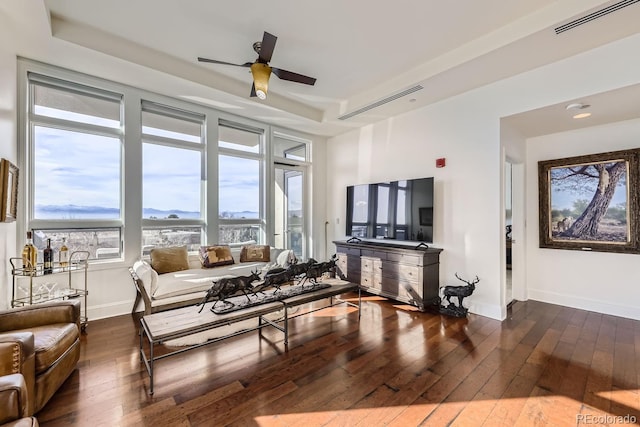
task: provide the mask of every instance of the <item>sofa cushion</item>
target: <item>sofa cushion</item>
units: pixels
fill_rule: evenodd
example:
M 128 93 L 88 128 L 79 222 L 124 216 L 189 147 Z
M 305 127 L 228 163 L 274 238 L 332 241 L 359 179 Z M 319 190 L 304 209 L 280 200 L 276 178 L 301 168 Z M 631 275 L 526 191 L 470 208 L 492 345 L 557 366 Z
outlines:
M 199 252 L 202 268 L 211 268 L 226 265 L 233 264 L 234 262 L 229 246 L 225 245 L 219 245 L 215 246 L 201 246 Z
M 252 271 L 261 269 L 267 264 L 262 262 L 235 264 L 208 269 L 197 268 L 159 275 L 157 282 L 157 288 L 151 296 L 152 300 L 158 300 L 201 291 L 204 298 L 204 292 L 212 286 L 213 282 L 225 277 L 231 277 L 249 275 Z
M 169 273 L 189 269 L 188 254 L 186 246 L 176 246 L 178 247 L 155 248 L 150 251 L 151 267 L 159 274 Z
M 270 247 L 267 245 L 246 245 L 242 247 L 240 254 L 240 262 L 270 262 Z
M 79 329 L 75 323 L 57 323 L 48 325 L 33 327 L 23 331 L 34 333 L 35 361 L 35 373 L 38 375 L 50 368 L 71 348 L 75 341 L 79 339 Z

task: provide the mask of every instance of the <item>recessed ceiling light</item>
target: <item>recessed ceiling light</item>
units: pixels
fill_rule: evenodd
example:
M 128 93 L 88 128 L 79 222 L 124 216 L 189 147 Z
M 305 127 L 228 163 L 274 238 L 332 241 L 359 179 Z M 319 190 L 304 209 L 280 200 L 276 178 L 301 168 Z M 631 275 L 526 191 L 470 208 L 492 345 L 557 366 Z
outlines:
M 591 113 L 586 112 L 584 113 L 580 113 L 573 116 L 574 119 L 580 119 L 585 118 L 591 116 Z
M 575 109 L 585 109 L 590 107 L 590 105 L 588 104 L 576 103 L 572 103 L 566 106 L 567 111 L 568 110 Z

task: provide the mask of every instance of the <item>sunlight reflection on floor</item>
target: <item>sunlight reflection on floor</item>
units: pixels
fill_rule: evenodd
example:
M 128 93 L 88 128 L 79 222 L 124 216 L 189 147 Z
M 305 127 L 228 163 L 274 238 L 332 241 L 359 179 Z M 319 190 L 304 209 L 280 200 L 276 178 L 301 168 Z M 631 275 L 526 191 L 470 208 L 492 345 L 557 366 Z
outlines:
M 577 416 L 583 419 L 590 417 L 618 417 L 619 415 L 601 411 L 564 396 L 534 396 L 514 398 L 494 399 L 418 404 L 399 406 L 385 406 L 360 408 L 334 411 L 324 411 L 277 414 L 253 417 L 257 426 L 266 427 L 299 425 L 309 427 L 320 426 L 382 425 L 415 426 L 419 425 L 442 426 L 454 425 L 459 426 L 529 425 L 576 425 Z M 636 390 L 628 390 L 627 393 L 635 394 Z

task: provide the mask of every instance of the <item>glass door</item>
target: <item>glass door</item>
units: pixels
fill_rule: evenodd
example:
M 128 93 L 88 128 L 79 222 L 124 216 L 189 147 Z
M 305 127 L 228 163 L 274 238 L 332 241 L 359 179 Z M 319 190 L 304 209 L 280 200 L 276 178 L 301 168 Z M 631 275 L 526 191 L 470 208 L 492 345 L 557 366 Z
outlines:
M 275 212 L 274 242 L 276 248 L 292 249 L 299 259 L 305 259 L 306 253 L 306 227 L 304 191 L 305 181 L 304 167 L 292 165 L 275 164 L 275 186 L 274 190 Z

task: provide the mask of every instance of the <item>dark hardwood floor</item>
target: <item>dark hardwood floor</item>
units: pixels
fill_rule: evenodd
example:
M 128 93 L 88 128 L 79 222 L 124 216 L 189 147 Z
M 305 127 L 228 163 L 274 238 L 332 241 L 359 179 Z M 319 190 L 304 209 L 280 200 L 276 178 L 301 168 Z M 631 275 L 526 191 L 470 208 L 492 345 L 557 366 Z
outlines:
M 89 426 L 144 425 L 155 426 L 345 426 L 495 426 L 571 426 L 583 424 L 611 424 L 640 419 L 640 322 L 533 301 L 514 303 L 504 323 L 473 314 L 464 320 L 417 312 L 408 307 L 375 297 L 364 297 L 360 323 L 354 309 L 338 307 L 302 316 L 291 322 L 289 352 L 285 352 L 281 332 L 265 329 L 262 339 L 253 332 L 156 362 L 155 395 L 148 395 L 149 378 L 138 357 L 138 319 L 130 315 L 90 322 L 82 344 L 82 353 L 78 368 L 37 416 L 42 426 Z

